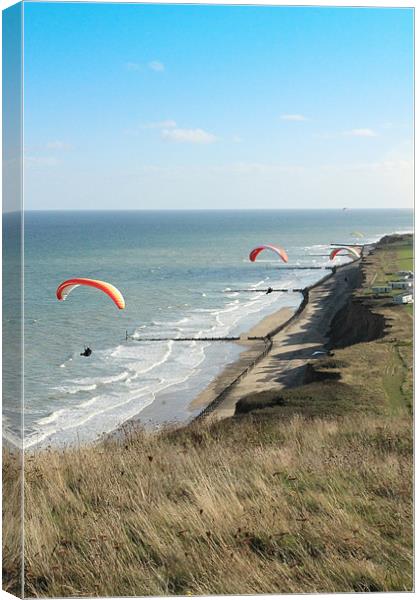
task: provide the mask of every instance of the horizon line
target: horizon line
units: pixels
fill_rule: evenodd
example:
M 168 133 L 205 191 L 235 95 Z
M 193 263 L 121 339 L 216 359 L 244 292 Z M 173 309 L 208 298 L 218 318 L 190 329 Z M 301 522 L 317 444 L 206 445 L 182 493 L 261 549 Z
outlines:
M 411 207 L 386 207 L 382 208 L 374 207 L 364 207 L 322 208 L 309 208 L 305 207 L 297 208 L 208 208 L 117 208 L 62 208 L 37 208 L 14 210 L 3 210 L 2 215 L 11 214 L 34 212 L 189 212 L 228 212 L 253 211 L 257 212 L 272 211 L 331 211 L 344 212 L 376 210 L 379 211 L 385 210 L 398 211 L 410 211 L 414 212 L 414 205 Z

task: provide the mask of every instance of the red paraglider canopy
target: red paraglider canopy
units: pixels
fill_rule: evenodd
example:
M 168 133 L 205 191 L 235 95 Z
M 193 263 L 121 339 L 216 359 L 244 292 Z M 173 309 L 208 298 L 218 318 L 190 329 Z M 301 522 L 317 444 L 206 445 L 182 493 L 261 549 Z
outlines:
M 283 248 L 274 246 L 269 244 L 267 245 L 262 245 L 255 248 L 251 251 L 249 257 L 250 261 L 255 262 L 257 257 L 262 251 L 266 250 L 270 250 L 277 254 L 286 264 L 288 261 L 288 256 L 286 252 Z
M 336 248 L 331 251 L 330 256 L 330 260 L 334 260 L 334 259 L 337 255 L 341 253 L 352 254 L 356 258 L 360 258 L 360 254 L 359 253 L 355 248 L 351 247 L 343 247 L 339 248 Z

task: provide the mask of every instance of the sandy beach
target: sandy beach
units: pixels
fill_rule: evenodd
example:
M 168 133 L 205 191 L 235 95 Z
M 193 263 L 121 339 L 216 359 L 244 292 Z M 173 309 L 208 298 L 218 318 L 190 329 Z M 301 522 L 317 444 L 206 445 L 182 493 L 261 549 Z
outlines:
M 291 308 L 283 308 L 264 318 L 241 337 L 241 341 L 236 342 L 245 347 L 239 359 L 225 368 L 220 375 L 215 378 L 206 389 L 197 396 L 190 405 L 190 410 L 195 411 L 198 409 L 203 409 L 208 406 L 239 376 L 258 358 L 265 349 L 267 343 L 262 340 L 249 340 L 248 338 L 252 337 L 265 338 L 275 329 L 281 324 L 287 322 L 293 315 L 295 311 Z
M 307 302 L 302 310 L 291 319 L 294 313 L 291 309 L 283 309 L 264 319 L 247 333 L 248 337 L 259 336 L 271 336 L 270 347 L 266 356 L 258 360 L 258 356 L 264 352 L 265 345 L 263 341 L 255 342 L 243 341 L 249 346 L 237 362 L 227 367 L 202 394 L 197 397 L 190 406 L 192 410 L 207 406 L 206 413 L 213 419 L 223 419 L 233 415 L 237 401 L 245 396 L 262 391 L 290 387 L 302 383 L 306 365 L 316 351 L 326 352 L 328 344 L 328 332 L 331 321 L 337 312 L 345 303 L 354 289 L 360 283 L 360 261 L 355 261 L 337 269 L 335 273 L 317 283 L 309 289 Z M 289 323 L 277 333 L 271 334 L 290 319 Z M 257 365 L 250 367 L 257 358 Z

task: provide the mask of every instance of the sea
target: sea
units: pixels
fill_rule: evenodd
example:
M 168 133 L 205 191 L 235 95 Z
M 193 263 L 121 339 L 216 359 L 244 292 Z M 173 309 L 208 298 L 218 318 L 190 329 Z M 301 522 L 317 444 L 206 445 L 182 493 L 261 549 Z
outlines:
M 271 288 L 300 289 L 319 280 L 331 264 L 328 257 L 331 243 L 370 243 L 389 233 L 413 231 L 413 212 L 408 210 L 346 210 L 129 211 L 26 212 L 24 218 L 24 401 L 23 435 L 25 448 L 89 443 L 136 417 L 147 429 L 187 421 L 196 415 L 189 405 L 228 364 L 236 360 L 243 348 L 233 342 L 175 341 L 181 337 L 225 337 L 241 335 L 266 316 L 284 307 L 298 308 L 302 296 L 296 292 L 257 293 L 251 290 Z M 16 396 L 13 367 L 3 372 L 3 434 L 10 443 L 18 443 L 21 432 L 21 405 Z M 77 287 L 63 303 L 55 298 L 56 287 L 63 281 L 74 276 L 105 280 L 122 291 L 126 303 L 126 310 L 119 310 L 108 296 L 93 288 Z M 9 302 L 5 301 L 3 305 L 4 353 L 17 333 L 19 327 L 14 302 Z M 254 263 L 249 262 L 249 251 L 259 244 L 274 244 L 284 248 L 290 257 L 287 266 L 267 250 Z M 80 356 L 86 345 L 94 351 L 90 357 Z M 9 215 L 4 214 L 3 227 L 7 234 Z M 336 258 L 335 264 L 346 262 L 349 257 Z M 145 338 L 167 338 L 161 341 L 149 341 Z

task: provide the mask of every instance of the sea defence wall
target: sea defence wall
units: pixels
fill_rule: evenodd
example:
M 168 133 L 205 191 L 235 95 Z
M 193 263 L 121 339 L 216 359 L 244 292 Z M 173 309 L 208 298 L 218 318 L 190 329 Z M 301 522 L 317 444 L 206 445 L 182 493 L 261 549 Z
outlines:
M 273 344 L 272 338 L 285 329 L 298 319 L 310 300 L 310 291 L 318 287 L 330 279 L 340 270 L 360 261 L 362 257 L 341 265 L 332 267 L 329 273 L 313 284 L 301 290 L 302 296 L 301 302 L 296 310 L 290 318 L 269 332 L 265 338 L 252 337 L 248 337 L 248 340 L 264 340 L 264 348 L 221 392 L 217 394 L 213 400 L 197 415 L 194 417 L 193 421 L 199 421 L 209 416 L 221 403 L 244 377 L 254 369 L 256 365 L 264 359 L 271 351 Z

